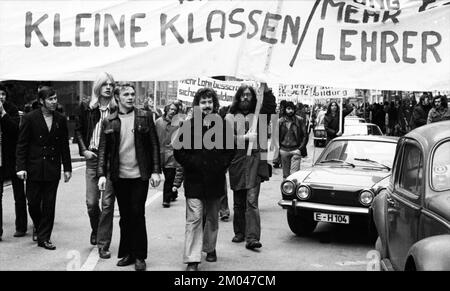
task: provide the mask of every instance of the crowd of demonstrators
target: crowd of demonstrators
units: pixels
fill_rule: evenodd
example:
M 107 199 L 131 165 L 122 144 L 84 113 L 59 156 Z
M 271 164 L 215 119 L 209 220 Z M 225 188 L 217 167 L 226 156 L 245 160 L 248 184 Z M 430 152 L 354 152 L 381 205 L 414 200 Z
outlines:
M 120 267 L 135 264 L 136 271 L 142 271 L 146 269 L 146 262 L 148 245 L 145 212 L 145 203 L 147 198 L 149 183 L 156 188 L 160 182 L 160 154 L 158 138 L 152 116 L 148 112 L 135 108 L 135 87 L 129 83 L 121 83 L 114 88 L 114 96 L 118 101 L 118 109 L 103 120 L 99 148 L 97 174 L 99 178 L 98 186 L 100 190 L 105 190 L 107 182 L 107 175 L 111 179 L 115 195 L 118 203 L 120 215 L 120 241 L 118 255 L 120 259 L 116 265 Z
M 86 185 L 86 198 L 87 210 L 91 227 L 90 244 L 97 245 L 100 258 L 107 259 L 111 257 L 109 249 L 111 242 L 113 227 L 113 221 L 115 197 L 112 186 L 111 180 L 107 177 L 105 191 L 99 191 L 98 186 L 97 168 L 101 128 L 102 122 L 112 113 L 116 111 L 118 105 L 113 95 L 115 81 L 112 76 L 106 73 L 101 73 L 93 83 L 93 93 L 90 101 L 80 103 L 76 117 L 75 136 L 76 136 L 80 155 L 85 157 L 86 165 L 85 175 Z
M 210 88 L 204 88 L 197 91 L 194 97 L 193 104 L 202 114 L 196 114 L 183 125 L 190 129 L 189 145 L 174 150 L 175 159 L 181 164 L 184 170 L 184 187 L 186 199 L 186 222 L 183 260 L 187 265 L 187 271 L 194 271 L 198 269 L 198 265 L 201 261 L 201 251 L 207 252 L 206 261 L 213 262 L 217 261 L 216 246 L 219 224 L 219 210 L 220 200 L 225 194 L 226 172 L 234 155 L 234 151 L 226 149 L 226 138 L 221 139 L 222 145 L 216 145 L 210 149 L 201 142 L 201 148 L 195 148 L 196 140 L 204 141 L 205 134 L 217 121 L 222 119 L 218 113 L 219 103 L 216 92 Z M 194 127 L 196 121 L 202 125 L 201 132 L 197 132 Z M 197 121 L 198 117 L 202 120 Z

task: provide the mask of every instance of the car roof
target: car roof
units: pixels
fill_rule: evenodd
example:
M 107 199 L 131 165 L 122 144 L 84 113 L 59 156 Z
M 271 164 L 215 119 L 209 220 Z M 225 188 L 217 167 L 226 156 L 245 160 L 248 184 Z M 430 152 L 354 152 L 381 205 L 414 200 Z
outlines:
M 333 139 L 333 141 L 344 140 L 361 141 L 365 141 L 384 142 L 397 143 L 399 139 L 399 137 L 390 136 L 386 136 L 366 135 L 350 135 L 348 136 L 344 136 L 338 137 Z
M 351 124 L 346 124 L 343 126 L 378 126 L 372 123 L 349 123 Z
M 415 139 L 420 143 L 424 145 L 432 146 L 442 140 L 450 137 L 450 121 L 440 121 L 442 122 L 437 122 L 425 125 L 415 129 L 405 135 L 405 137 Z

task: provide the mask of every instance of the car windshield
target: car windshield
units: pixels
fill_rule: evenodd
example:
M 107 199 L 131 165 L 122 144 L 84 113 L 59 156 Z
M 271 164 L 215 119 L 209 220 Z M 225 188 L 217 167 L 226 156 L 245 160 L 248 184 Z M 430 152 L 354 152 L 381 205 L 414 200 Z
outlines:
M 378 126 L 374 125 L 360 124 L 356 125 L 351 125 L 345 126 L 344 133 L 343 135 L 347 136 L 350 135 L 382 135 L 381 131 Z
M 450 190 L 450 154 L 449 156 L 450 148 L 450 140 L 440 145 L 436 150 L 433 157 L 431 171 L 432 171 L 431 176 L 432 187 L 437 191 L 441 191 Z
M 321 157 L 316 163 L 322 165 L 331 164 L 336 165 L 338 160 L 342 161 L 341 165 L 346 165 L 351 164 L 357 167 L 370 167 L 391 170 L 396 150 L 396 143 L 372 141 L 352 140 L 339 140 L 337 141 L 332 141 L 327 147 Z M 328 161 L 334 161 L 329 163 Z

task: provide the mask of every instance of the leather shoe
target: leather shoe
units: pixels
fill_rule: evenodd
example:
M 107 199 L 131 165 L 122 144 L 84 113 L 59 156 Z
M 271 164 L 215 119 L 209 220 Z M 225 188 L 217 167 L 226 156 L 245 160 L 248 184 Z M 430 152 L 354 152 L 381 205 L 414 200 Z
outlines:
M 111 254 L 109 250 L 105 248 L 100 248 L 98 249 L 99 253 L 99 257 L 102 259 L 107 259 L 111 258 Z
M 49 239 L 48 241 L 40 242 L 38 244 L 39 247 L 42 247 L 48 250 L 55 250 L 56 248 L 56 246 L 52 244 L 52 243 Z
M 254 249 L 263 247 L 262 246 L 262 245 L 259 241 L 255 240 L 251 241 L 250 241 L 246 243 L 246 248 L 249 249 L 253 250 Z
M 122 258 L 122 259 L 118 261 L 117 266 L 122 267 L 126 266 L 131 265 L 134 263 L 135 263 L 135 259 L 132 256 L 128 255 Z
M 232 242 L 239 243 L 244 241 L 245 240 L 243 236 L 235 235 L 232 240 Z
M 90 244 L 92 245 L 96 245 L 97 243 L 97 237 L 96 233 L 92 232 L 91 231 L 90 240 Z
M 164 208 L 169 208 L 170 206 L 170 202 L 163 202 L 163 204 L 162 204 Z
M 36 242 L 37 240 L 37 230 L 34 226 L 32 236 L 32 240 Z
M 215 262 L 217 261 L 217 257 L 215 249 L 214 251 L 207 253 L 207 255 L 205 259 L 206 261 L 211 262 Z
M 188 263 L 186 270 L 187 271 L 198 271 L 198 262 L 193 262 L 195 263 Z
M 26 232 L 18 231 L 16 231 L 13 236 L 16 237 L 24 237 L 26 234 Z
M 146 269 L 146 264 L 145 260 L 141 259 L 136 259 L 135 264 L 135 270 L 138 271 L 145 271 Z

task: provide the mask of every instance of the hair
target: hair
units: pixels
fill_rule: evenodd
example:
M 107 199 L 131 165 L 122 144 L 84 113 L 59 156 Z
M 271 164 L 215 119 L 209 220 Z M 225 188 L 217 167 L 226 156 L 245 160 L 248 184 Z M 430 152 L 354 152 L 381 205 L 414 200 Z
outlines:
M 0 84 L 0 91 L 4 91 L 6 95 L 5 100 L 8 100 L 9 94 L 8 90 L 7 90 L 6 86 L 5 86 L 2 84 Z
M 326 114 L 329 115 L 331 114 L 331 108 L 332 104 L 336 104 L 337 108 L 336 113 L 339 114 L 340 114 L 340 109 L 338 103 L 335 101 L 331 102 L 330 103 L 328 106 Z
M 286 109 L 289 108 L 293 109 L 293 110 L 295 114 L 296 108 L 295 104 L 291 101 L 287 101 L 284 105 L 283 109 L 282 110 L 282 114 L 285 115 L 286 115 Z
M 232 115 L 238 113 L 239 109 L 239 105 L 241 101 L 240 99 L 242 96 L 245 90 L 248 89 L 250 90 L 252 96 L 250 110 L 249 112 L 252 113 L 256 110 L 257 98 L 254 88 L 249 85 L 241 85 L 237 91 L 233 99 L 233 101 L 229 111 Z
M 441 106 L 443 106 L 443 96 L 439 95 L 437 95 L 433 97 L 432 104 L 432 108 L 433 106 L 435 109 L 436 105 L 435 107 L 435 102 L 436 100 L 440 100 L 441 102 Z
M 176 109 L 175 115 L 176 114 L 177 114 L 181 112 L 182 108 L 182 107 L 181 103 L 177 100 L 168 104 L 164 107 L 164 116 L 167 116 L 168 111 L 169 113 L 170 107 L 170 106 L 175 105 Z
M 217 113 L 219 109 L 219 101 L 217 95 L 217 94 L 214 89 L 210 88 L 201 88 L 195 93 L 194 98 L 192 104 L 192 106 L 199 106 L 200 100 L 200 99 L 205 98 L 212 98 L 213 102 L 213 113 Z
M 105 72 L 101 72 L 97 77 L 93 84 L 93 87 L 91 99 L 89 106 L 92 109 L 96 108 L 99 104 L 99 100 L 101 88 L 108 80 L 112 82 L 113 83 L 115 83 L 113 76 L 110 74 Z M 117 103 L 115 99 L 111 97 L 110 106 L 110 107 L 115 108 L 117 107 Z
M 135 87 L 132 83 L 128 82 L 119 82 L 115 84 L 113 92 L 114 96 L 119 96 L 120 94 L 125 88 L 130 87 L 136 92 Z
M 38 100 L 44 100 L 52 96 L 56 95 L 56 90 L 49 86 L 42 86 L 38 93 Z

